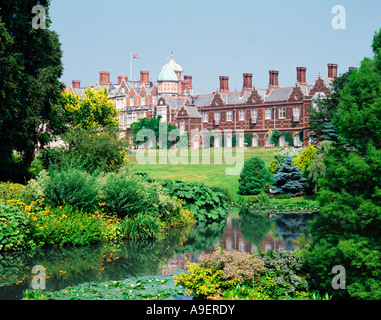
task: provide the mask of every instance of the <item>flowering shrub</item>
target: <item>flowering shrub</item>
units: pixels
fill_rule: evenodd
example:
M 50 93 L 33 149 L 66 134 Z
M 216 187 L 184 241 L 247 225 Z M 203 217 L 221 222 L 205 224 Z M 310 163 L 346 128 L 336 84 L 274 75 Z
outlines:
M 217 249 L 215 252 L 209 255 L 202 255 L 199 259 L 200 264 L 206 268 L 210 268 L 213 270 L 222 270 L 223 272 L 221 278 L 228 281 L 230 280 L 234 282 L 244 282 L 253 281 L 264 269 L 264 265 L 262 261 L 254 257 L 246 252 L 232 251 L 228 251 L 221 249 Z

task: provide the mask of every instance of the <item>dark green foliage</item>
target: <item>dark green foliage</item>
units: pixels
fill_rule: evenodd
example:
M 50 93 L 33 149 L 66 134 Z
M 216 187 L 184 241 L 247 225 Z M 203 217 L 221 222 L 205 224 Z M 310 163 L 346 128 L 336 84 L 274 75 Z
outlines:
M 280 145 L 279 144 L 279 139 L 281 134 L 280 133 L 278 130 L 273 130 L 272 133 L 271 137 L 270 142 L 276 146 Z
M 133 135 L 133 142 L 136 147 L 148 141 L 148 137 L 146 136 L 140 141 L 137 139 L 139 131 L 145 129 L 152 130 L 155 136 L 155 141 L 152 141 L 154 148 L 158 147 L 162 149 L 167 148 L 169 149 L 174 143 L 180 140 L 180 133 L 177 127 L 169 122 L 165 122 L 161 121 L 161 116 L 150 118 L 142 118 L 137 122 L 133 123 L 131 126 L 131 131 Z M 176 135 L 170 134 L 173 139 L 168 139 L 169 134 L 174 130 L 177 134 Z M 161 145 L 160 146 L 160 142 L 165 144 Z
M 269 170 L 266 167 L 262 159 L 257 157 L 253 157 L 245 162 L 239 180 L 239 194 L 244 195 L 256 195 L 264 191 L 264 187 L 268 184 L 273 182 L 273 176 Z
M 302 170 L 298 167 L 294 167 L 292 164 L 292 158 L 289 156 L 287 156 L 284 163 L 275 176 L 274 179 L 275 184 L 270 187 L 275 193 L 284 194 L 288 194 L 292 196 L 296 196 L 303 192 L 304 186 L 307 181 L 302 175 Z
M 244 142 L 245 142 L 247 147 L 251 147 L 252 145 L 253 138 L 253 134 L 251 133 L 245 133 L 244 136 Z
M 118 217 L 123 218 L 127 216 L 131 218 L 135 217 L 140 213 L 149 212 L 157 216 L 159 215 L 158 205 L 159 201 L 159 194 L 153 187 L 149 187 L 149 184 L 144 182 L 137 176 L 130 175 L 124 172 L 120 172 L 118 173 L 109 173 L 106 177 L 100 188 L 101 192 L 101 203 L 104 202 L 106 211 L 110 213 L 115 213 Z
M 119 133 L 116 129 L 110 128 L 104 128 L 102 129 L 93 127 L 86 129 L 80 127 L 70 130 L 62 136 L 67 146 L 63 147 L 45 148 L 41 151 L 41 159 L 44 169 L 49 169 L 50 164 L 58 167 L 63 166 L 68 162 L 80 167 L 91 173 L 97 171 L 108 172 L 117 171 L 122 167 L 125 162 L 125 158 L 127 151 L 128 144 L 126 139 L 119 137 Z
M 39 143 L 44 144 L 49 138 L 39 127 L 50 119 L 52 105 L 58 101 L 63 85 L 58 80 L 62 74 L 63 68 L 61 62 L 62 53 L 57 34 L 49 29 L 50 20 L 47 18 L 46 29 L 33 29 L 31 23 L 33 16 L 31 8 L 40 3 L 48 11 L 50 0 L 42 0 L 37 2 L 33 0 L 17 1 L 2 1 L 0 15 L 0 55 L 1 59 L 0 68 L 0 166 L 1 170 L 0 175 L 2 179 L 12 178 L 8 171 L 11 157 L 13 150 L 20 152 L 22 159 L 22 167 L 27 168 L 33 159 L 35 149 Z M 13 170 L 20 171 L 17 166 Z
M 333 266 L 342 265 L 346 271 L 346 290 L 338 290 L 332 291 L 333 297 L 344 298 L 367 299 L 381 299 L 381 190 L 381 119 L 380 115 L 381 107 L 381 67 L 378 63 L 380 56 L 380 31 L 374 38 L 373 47 L 375 54 L 374 60 L 366 58 L 362 61 L 360 69 L 353 72 L 344 88 L 340 93 L 340 102 L 334 122 L 338 129 L 338 140 L 328 152 L 325 162 L 326 170 L 325 177 L 321 182 L 321 189 L 318 200 L 322 208 L 321 214 L 312 226 L 313 244 L 306 256 L 310 265 L 312 278 L 317 280 L 313 283 L 320 291 L 329 289 L 333 278 L 331 272 Z
M 285 141 L 289 146 L 293 146 L 294 145 L 294 141 L 293 136 L 291 132 L 286 132 L 282 134 L 285 136 Z
M 197 221 L 214 220 L 219 220 L 225 217 L 226 206 L 225 199 L 226 195 L 219 191 L 213 190 L 203 184 L 198 182 L 192 183 L 178 181 L 166 180 L 161 184 L 168 194 L 172 196 L 183 200 L 185 206 L 195 213 L 195 217 Z
M 92 175 L 81 169 L 74 167 L 68 166 L 65 168 L 55 169 L 51 168 L 48 179 L 45 179 L 46 183 L 43 187 L 46 199 L 46 203 L 55 206 L 59 206 L 70 205 L 74 207 L 86 210 L 90 210 L 95 208 L 98 200 L 98 192 L 96 178 Z
M 337 126 L 333 123 L 333 119 L 337 112 L 337 108 L 340 101 L 340 90 L 342 90 L 347 82 L 350 76 L 351 72 L 349 71 L 333 80 L 330 94 L 330 97 L 324 97 L 320 98 L 315 101 L 317 107 L 311 106 L 310 111 L 310 117 L 309 124 L 310 135 L 315 138 L 324 139 L 331 141 L 336 141 L 337 135 Z
M 0 202 L 0 251 L 15 250 L 19 250 L 25 247 L 26 245 L 29 232 L 27 226 L 27 217 L 26 213 L 14 206 L 6 203 Z

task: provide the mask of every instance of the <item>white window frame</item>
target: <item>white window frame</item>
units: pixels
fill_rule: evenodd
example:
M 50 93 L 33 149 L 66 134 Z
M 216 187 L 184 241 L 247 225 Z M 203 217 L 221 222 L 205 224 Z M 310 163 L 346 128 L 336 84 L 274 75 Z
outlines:
M 258 119 L 258 111 L 257 109 L 253 109 L 251 113 L 252 121 L 253 119 L 256 123 Z
M 285 119 L 286 112 L 286 108 L 284 107 L 280 107 L 279 110 L 279 119 Z
M 227 116 L 226 121 L 227 121 L 231 122 L 232 120 L 232 111 L 227 111 Z
M 146 104 L 146 100 L 145 95 L 142 95 L 141 98 L 141 105 L 145 106 L 144 105 Z
M 130 106 L 134 106 L 134 97 L 132 96 L 130 96 Z
M 299 121 L 300 119 L 300 108 L 299 106 L 295 106 L 293 109 L 293 114 L 294 120 L 295 120 Z
M 208 122 L 208 112 L 203 112 L 202 114 L 203 118 L 203 122 L 205 123 Z
M 214 116 L 215 114 L 215 123 L 219 124 L 220 122 L 220 112 L 215 112 Z
M 239 110 L 239 121 L 244 121 L 245 119 L 245 111 L 243 110 Z
M 271 114 L 272 108 L 266 108 L 265 113 L 265 120 L 270 120 L 272 119 Z

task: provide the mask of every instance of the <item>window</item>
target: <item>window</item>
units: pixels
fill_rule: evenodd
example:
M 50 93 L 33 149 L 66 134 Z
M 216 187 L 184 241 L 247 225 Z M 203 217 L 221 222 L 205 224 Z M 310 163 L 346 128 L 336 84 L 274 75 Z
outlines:
M 280 119 L 284 119 L 285 117 L 285 107 L 280 107 L 279 110 L 279 117 Z
M 202 113 L 203 117 L 203 122 L 208 122 L 208 112 L 204 112 Z
M 266 137 L 266 146 L 270 145 L 270 138 L 268 134 Z
M 266 120 L 271 119 L 271 108 L 266 108 L 265 117 Z
M 245 119 L 245 111 L 244 110 L 240 110 L 239 113 L 239 121 L 244 121 Z
M 133 106 L 134 104 L 134 97 L 132 96 L 130 96 L 130 106 Z
M 252 116 L 251 114 L 252 120 L 252 122 L 255 122 L 256 124 L 258 116 L 258 111 L 256 110 L 252 110 Z
M 136 122 L 137 121 L 136 118 L 136 113 L 134 112 L 132 116 L 132 122 Z
M 232 121 L 232 111 L 227 111 L 227 121 Z
M 181 121 L 180 126 L 180 134 L 184 134 L 185 132 L 185 121 L 183 121 L 185 120 Z
M 252 146 L 254 146 L 252 147 L 258 146 L 258 137 L 257 136 L 253 136 Z
M 141 105 L 145 105 L 146 104 L 145 101 L 145 95 L 142 95 L 141 98 Z
M 218 124 L 220 123 L 220 112 L 215 112 L 215 123 Z
M 299 121 L 300 119 L 300 107 L 296 106 L 295 108 L 294 106 L 294 110 L 293 114 L 294 118 L 295 121 Z
M 282 134 L 279 139 L 279 145 L 283 147 L 285 144 L 285 136 Z

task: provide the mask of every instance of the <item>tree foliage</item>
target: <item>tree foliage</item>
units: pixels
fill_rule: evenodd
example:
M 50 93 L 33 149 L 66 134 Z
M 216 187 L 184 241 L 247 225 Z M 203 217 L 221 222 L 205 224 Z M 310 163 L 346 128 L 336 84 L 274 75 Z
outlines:
M 138 134 L 143 132 L 142 130 L 146 129 L 150 130 L 154 133 L 154 137 L 155 141 L 152 141 L 154 147 L 166 148 L 170 148 L 174 143 L 180 141 L 180 133 L 177 127 L 170 123 L 165 121 L 161 121 L 162 115 L 157 117 L 149 118 L 142 118 L 137 121 L 131 125 L 131 131 L 133 135 L 133 143 L 137 146 L 144 143 L 148 143 L 149 138 L 143 133 L 144 139 L 136 139 L 139 138 Z M 175 130 L 177 133 L 173 140 L 168 139 L 168 134 Z M 185 134 L 183 135 L 182 143 L 184 141 Z M 187 143 L 183 143 L 184 147 Z M 161 141 L 162 145 L 159 145 Z
M 304 184 L 308 181 L 302 175 L 301 169 L 292 165 L 292 159 L 288 154 L 285 159 L 284 163 L 277 173 L 274 178 L 274 183 L 271 187 L 276 193 L 283 194 L 288 194 L 292 196 L 299 195 L 304 189 Z
M 257 157 L 253 157 L 245 162 L 239 180 L 239 194 L 244 195 L 256 195 L 264 191 L 264 187 L 269 184 L 273 183 L 273 176 L 270 171 L 266 167 L 262 159 Z
M 4 175 L 9 171 L 6 165 L 10 163 L 11 154 L 15 150 L 20 153 L 23 163 L 23 167 L 27 167 L 33 159 L 35 149 L 39 143 L 43 144 L 47 142 L 49 138 L 43 131 L 43 126 L 51 117 L 52 105 L 58 101 L 63 84 L 59 82 L 63 69 L 61 61 L 62 53 L 57 33 L 49 30 L 49 19 L 47 19 L 46 28 L 33 29 L 31 24 L 33 16 L 30 11 L 38 3 L 33 0 L 17 0 L 13 1 L 2 1 L 0 9 L 0 109 L 0 165 L 5 172 L 0 172 L 3 179 L 13 178 Z M 48 11 L 50 0 L 42 0 L 38 2 Z
M 83 96 L 80 96 L 68 89 L 63 91 L 60 97 L 59 103 L 53 107 L 54 114 L 54 118 L 52 118 L 49 126 L 55 133 L 63 133 L 67 131 L 69 127 L 79 127 L 86 129 L 97 126 L 118 127 L 118 111 L 115 106 L 113 101 L 109 99 L 107 86 L 103 89 L 96 90 L 90 87 L 84 90 Z
M 304 150 L 303 151 L 301 155 L 295 158 L 294 163 L 295 166 L 297 166 L 304 172 L 306 168 L 314 159 L 316 155 L 317 151 L 315 147 L 311 144 L 309 144 L 307 148 Z
M 340 94 L 340 101 L 334 121 L 338 129 L 338 140 L 329 151 L 325 160 L 326 172 L 318 199 L 321 207 L 321 214 L 312 227 L 313 243 L 306 255 L 309 262 L 313 278 L 320 280 L 314 284 L 323 291 L 330 287 L 332 279 L 331 269 L 335 265 L 342 265 L 346 271 L 347 290 L 338 290 L 331 292 L 337 297 L 350 297 L 358 299 L 381 299 L 381 181 L 381 67 L 380 63 L 381 35 L 381 30 L 374 36 L 373 47 L 375 55 L 374 59 L 365 58 L 362 62 L 360 68 L 353 72 Z

